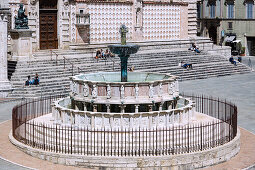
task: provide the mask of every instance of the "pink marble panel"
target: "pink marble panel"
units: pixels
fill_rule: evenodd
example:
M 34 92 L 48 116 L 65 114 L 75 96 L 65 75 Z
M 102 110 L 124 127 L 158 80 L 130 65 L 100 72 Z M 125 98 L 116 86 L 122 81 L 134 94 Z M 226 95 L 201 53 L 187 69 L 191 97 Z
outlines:
M 93 87 L 92 85 L 89 85 L 89 94 L 92 95 L 92 91 Z
M 78 93 L 83 93 L 83 85 L 79 84 L 78 88 L 79 86 Z
M 106 96 L 106 87 L 104 86 L 99 86 L 98 89 L 98 96 Z
M 188 37 L 188 15 L 189 17 L 188 12 L 188 6 L 181 6 L 180 9 L 181 10 L 180 14 L 181 12 L 180 21 L 181 19 L 180 24 L 180 30 L 181 28 L 180 33 L 180 38 L 183 39 L 184 39 Z
M 168 85 L 167 84 L 163 84 L 162 87 L 162 92 L 163 94 L 168 93 Z
M 154 86 L 154 95 L 159 95 L 159 85 L 155 85 L 157 86 Z
M 135 96 L 135 92 L 134 87 L 125 87 L 125 94 L 126 98 L 128 96 Z
M 139 87 L 139 96 L 148 96 L 149 94 L 149 86 L 147 85 L 142 85 L 140 86 Z
M 120 97 L 120 87 L 111 87 L 111 96 L 114 97 Z

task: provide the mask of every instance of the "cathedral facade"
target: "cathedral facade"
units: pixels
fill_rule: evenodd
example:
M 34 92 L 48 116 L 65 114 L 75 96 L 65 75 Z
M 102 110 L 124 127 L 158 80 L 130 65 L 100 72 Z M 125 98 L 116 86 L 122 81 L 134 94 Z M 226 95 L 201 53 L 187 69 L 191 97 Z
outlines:
M 128 28 L 127 41 L 165 41 L 179 39 L 185 39 L 196 36 L 197 27 L 196 12 L 196 0 L 123 0 L 9 0 L 8 6 L 11 12 L 11 29 L 14 29 L 14 22 L 20 3 L 24 3 L 25 12 L 29 20 L 28 24 L 29 28 L 32 32 L 32 47 L 33 51 L 48 49 L 68 49 L 71 44 L 84 44 L 111 43 L 120 42 L 119 28 L 124 23 Z

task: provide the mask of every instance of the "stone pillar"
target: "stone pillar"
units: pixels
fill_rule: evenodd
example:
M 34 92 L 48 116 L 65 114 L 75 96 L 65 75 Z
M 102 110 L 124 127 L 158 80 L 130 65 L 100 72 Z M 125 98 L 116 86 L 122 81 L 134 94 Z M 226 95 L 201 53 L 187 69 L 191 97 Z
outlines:
M 77 106 L 78 102 L 76 100 L 75 103 L 75 110 L 79 110 L 78 105 Z
M 87 110 L 86 102 L 83 103 L 84 109 L 84 111 L 88 111 Z
M 171 110 L 172 108 L 172 102 L 174 101 L 169 101 L 168 104 L 168 110 Z
M 163 106 L 164 102 L 161 102 L 159 107 L 159 111 L 162 111 Z
M 126 105 L 120 105 L 120 111 L 121 113 L 125 113 L 125 109 Z
M 139 111 L 139 106 L 141 105 L 135 105 L 135 113 L 138 113 Z
M 6 97 L 8 93 L 8 91 L 1 91 L 2 90 L 9 90 L 11 87 L 11 85 L 8 79 L 7 72 L 7 24 L 8 20 L 9 10 L 4 9 L 0 9 L 0 97 Z
M 22 59 L 30 57 L 32 54 L 32 33 L 33 31 L 25 29 L 14 29 L 10 31 L 11 37 L 12 38 L 11 42 L 13 54 L 13 59 L 22 60 Z
M 93 112 L 97 112 L 97 105 L 95 104 L 93 104 Z
M 110 110 L 110 104 L 105 105 L 107 106 L 107 113 L 108 113 L 112 112 Z
M 150 113 L 151 112 L 153 111 L 152 107 L 153 109 L 153 105 L 148 105 L 148 109 Z

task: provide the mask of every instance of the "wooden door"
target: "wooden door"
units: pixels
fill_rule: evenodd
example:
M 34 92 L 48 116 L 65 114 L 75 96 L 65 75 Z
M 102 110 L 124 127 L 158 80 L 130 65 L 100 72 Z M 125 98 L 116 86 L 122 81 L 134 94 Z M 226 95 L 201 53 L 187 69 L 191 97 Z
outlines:
M 54 12 L 43 12 L 45 13 L 40 13 L 40 48 L 41 50 L 48 49 L 57 49 L 58 47 L 57 30 L 57 12 L 53 13 Z

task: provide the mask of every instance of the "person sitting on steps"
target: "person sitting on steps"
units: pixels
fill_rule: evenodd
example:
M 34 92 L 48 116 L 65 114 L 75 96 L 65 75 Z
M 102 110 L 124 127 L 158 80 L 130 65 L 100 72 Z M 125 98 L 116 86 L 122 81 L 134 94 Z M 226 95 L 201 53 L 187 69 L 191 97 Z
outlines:
M 198 53 L 200 53 L 199 48 L 195 45 L 194 41 L 191 45 L 191 46 L 188 50 L 194 51 Z
M 39 77 L 38 73 L 36 73 L 34 78 L 33 85 L 39 85 L 39 80 L 40 82 Z
M 187 68 L 191 68 L 192 70 L 192 64 L 185 63 L 185 65 L 183 61 L 182 60 L 180 64 L 179 62 L 179 66 L 187 69 Z
M 96 52 L 96 57 L 94 58 L 99 59 L 101 56 L 101 52 L 102 51 L 98 50 Z
M 230 63 L 235 65 L 236 66 L 237 65 L 235 60 L 234 59 L 232 55 L 229 59 L 229 61 Z
M 32 82 L 30 76 L 27 76 L 27 80 L 25 82 L 25 86 L 28 86 L 32 84 Z

